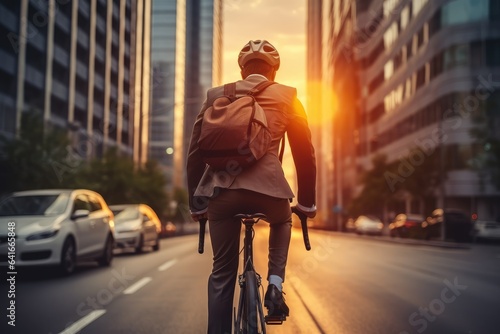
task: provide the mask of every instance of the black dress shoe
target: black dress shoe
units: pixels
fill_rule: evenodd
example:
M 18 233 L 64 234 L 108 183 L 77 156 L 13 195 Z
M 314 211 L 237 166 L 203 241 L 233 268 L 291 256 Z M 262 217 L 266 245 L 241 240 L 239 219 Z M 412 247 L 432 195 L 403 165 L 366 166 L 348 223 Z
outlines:
M 284 300 L 283 294 L 274 284 L 270 284 L 265 295 L 264 302 L 265 307 L 268 309 L 268 314 L 271 316 L 289 316 L 289 309 Z

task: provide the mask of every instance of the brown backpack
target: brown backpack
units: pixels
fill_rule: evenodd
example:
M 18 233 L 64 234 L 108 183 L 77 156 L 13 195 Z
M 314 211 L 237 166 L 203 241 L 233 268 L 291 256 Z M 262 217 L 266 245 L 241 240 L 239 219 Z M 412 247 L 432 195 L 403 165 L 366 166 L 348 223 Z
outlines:
M 265 81 L 252 88 L 245 96 L 236 98 L 236 84 L 232 83 L 224 85 L 224 95 L 215 99 L 212 105 L 205 111 L 202 122 L 200 136 L 198 142 L 200 152 L 204 161 L 215 170 L 224 170 L 233 171 L 250 166 L 258 160 L 268 151 L 272 139 L 265 112 L 253 97 L 275 82 Z

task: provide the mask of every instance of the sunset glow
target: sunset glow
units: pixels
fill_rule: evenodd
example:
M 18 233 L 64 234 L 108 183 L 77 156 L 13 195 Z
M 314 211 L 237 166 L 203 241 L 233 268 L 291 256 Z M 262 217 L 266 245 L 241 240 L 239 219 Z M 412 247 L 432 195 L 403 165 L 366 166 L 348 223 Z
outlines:
M 299 100 L 306 106 L 306 74 L 305 70 L 306 40 L 306 2 L 302 0 L 254 0 L 250 1 L 234 0 L 225 2 L 224 6 L 223 73 L 223 82 L 235 81 L 241 79 L 240 72 L 237 62 L 237 57 L 240 50 L 249 40 L 266 39 L 277 48 L 281 57 L 281 65 L 276 77 L 277 82 L 297 88 Z

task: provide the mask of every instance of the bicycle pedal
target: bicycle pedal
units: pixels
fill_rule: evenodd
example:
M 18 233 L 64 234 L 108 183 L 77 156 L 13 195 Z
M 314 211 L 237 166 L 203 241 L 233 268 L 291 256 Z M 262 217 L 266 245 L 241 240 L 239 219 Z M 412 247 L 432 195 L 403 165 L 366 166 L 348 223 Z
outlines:
M 284 323 L 282 322 L 286 320 L 286 315 L 268 315 L 264 317 L 266 319 L 264 319 L 267 325 L 280 325 Z

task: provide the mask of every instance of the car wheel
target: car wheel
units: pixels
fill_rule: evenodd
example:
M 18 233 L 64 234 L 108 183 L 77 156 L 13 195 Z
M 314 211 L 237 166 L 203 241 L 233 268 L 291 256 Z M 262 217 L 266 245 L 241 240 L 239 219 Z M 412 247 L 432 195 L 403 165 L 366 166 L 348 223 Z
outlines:
M 75 243 L 73 239 L 69 237 L 65 241 L 62 248 L 60 265 L 59 267 L 62 274 L 66 275 L 70 275 L 75 271 L 76 265 L 76 250 Z
M 113 257 L 113 251 L 114 245 L 113 238 L 109 235 L 108 234 L 102 256 L 98 259 L 98 261 L 99 265 L 104 266 L 108 266 L 111 264 Z
M 154 244 L 152 248 L 153 248 L 153 251 L 158 251 L 160 248 L 160 235 L 158 234 L 156 239 L 156 243 Z
M 144 245 L 144 236 L 141 234 L 139 242 L 136 248 L 135 249 L 136 253 L 142 253 Z

